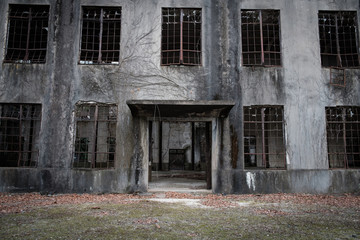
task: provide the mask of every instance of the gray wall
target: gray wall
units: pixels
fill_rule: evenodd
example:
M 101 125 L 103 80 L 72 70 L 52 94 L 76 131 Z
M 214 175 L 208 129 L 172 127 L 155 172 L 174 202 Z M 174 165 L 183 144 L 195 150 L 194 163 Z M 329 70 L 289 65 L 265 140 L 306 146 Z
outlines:
M 348 77 L 345 89 L 329 85 L 329 69 L 321 68 L 317 17 L 318 10 L 359 10 L 359 0 L 321 0 L 317 1 L 299 0 L 161 0 L 157 1 L 127 0 L 102 1 L 98 0 L 64 1 L 46 0 L 27 1 L 23 0 L 2 0 L 0 4 L 0 58 L 2 62 L 5 53 L 8 4 L 23 3 L 50 4 L 50 21 L 46 64 L 0 64 L 0 102 L 23 103 L 41 103 L 43 108 L 40 138 L 40 150 L 39 163 L 37 169 L 0 169 L 0 191 L 103 192 L 119 192 L 146 191 L 147 186 L 141 181 L 147 173 L 147 143 L 140 140 L 147 130 L 147 121 L 143 119 L 134 120 L 126 103 L 127 99 L 190 100 L 210 100 L 214 99 L 235 100 L 236 104 L 229 117 L 224 124 L 220 158 L 214 170 L 219 182 L 214 192 L 273 192 L 278 191 L 299 192 L 335 192 L 359 190 L 359 173 L 350 171 L 328 171 L 325 117 L 325 106 L 346 105 L 360 105 L 360 69 L 347 70 Z M 74 144 L 74 106 L 77 101 L 94 101 L 115 103 L 119 106 L 115 170 L 93 170 L 87 171 L 70 169 Z M 242 105 L 284 105 L 287 160 L 287 171 L 246 172 L 243 168 L 242 117 Z M 81 18 L 80 11 L 83 5 L 122 6 L 121 56 L 119 65 L 87 66 L 78 64 Z M 177 66 L 166 67 L 160 66 L 161 7 L 181 7 L 202 8 L 203 21 L 202 30 L 202 66 L 196 67 Z M 282 68 L 241 67 L 241 46 L 240 9 L 280 9 L 281 24 Z M 273 181 L 276 187 L 268 187 L 265 181 Z M 353 184 L 344 184 L 352 181 L 340 179 L 355 179 Z

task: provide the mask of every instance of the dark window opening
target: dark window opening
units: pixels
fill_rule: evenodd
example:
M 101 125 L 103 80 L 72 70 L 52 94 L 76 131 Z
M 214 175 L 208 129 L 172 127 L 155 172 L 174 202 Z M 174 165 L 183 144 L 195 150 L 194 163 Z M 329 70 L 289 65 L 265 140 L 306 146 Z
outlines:
M 86 162 L 88 159 L 88 154 L 87 154 L 89 150 L 88 145 L 89 147 L 89 141 L 87 137 L 83 137 L 79 138 L 76 138 L 75 143 L 75 159 L 81 162 Z
M 82 24 L 81 50 L 79 64 L 119 64 L 120 50 L 121 19 L 121 8 L 97 7 L 83 7 Z
M 280 10 L 241 10 L 242 46 L 242 62 L 244 66 L 281 66 L 280 33 Z
M 185 160 L 185 150 L 183 149 L 169 149 L 169 170 L 184 170 Z
M 201 9 L 191 9 L 169 8 L 162 8 L 162 24 L 161 65 L 201 65 L 201 15 Z
M 0 167 L 36 167 L 39 153 L 38 148 L 38 144 L 41 120 L 41 105 L 35 104 L 0 104 Z
M 360 168 L 360 107 L 348 106 L 350 107 L 326 107 L 327 135 L 328 152 L 329 166 L 331 168 Z
M 358 37 L 357 18 L 357 13 L 349 11 L 339 12 L 328 12 L 320 11 L 318 16 L 319 20 L 319 34 L 321 54 L 321 62 L 323 67 L 345 67 L 343 68 L 359 67 Z
M 286 169 L 286 157 L 284 135 L 283 106 L 251 106 L 249 107 L 244 107 L 244 158 L 245 168 L 251 169 L 252 168 L 261 168 L 282 169 Z
M 9 16 L 8 33 L 6 53 L 4 63 L 45 63 L 46 59 L 48 31 L 49 6 L 35 5 L 9 5 Z
M 76 111 L 75 115 L 76 119 L 76 130 L 75 147 L 73 165 L 74 168 L 113 168 L 115 160 L 116 138 L 117 110 L 117 106 L 113 104 L 98 104 L 84 103 L 76 106 Z

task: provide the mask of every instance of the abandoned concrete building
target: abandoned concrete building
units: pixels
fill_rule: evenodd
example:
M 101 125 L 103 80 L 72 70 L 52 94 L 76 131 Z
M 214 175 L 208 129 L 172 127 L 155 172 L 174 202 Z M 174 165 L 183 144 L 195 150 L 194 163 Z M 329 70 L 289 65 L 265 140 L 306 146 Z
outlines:
M 0 192 L 38 191 L 59 193 L 72 192 L 149 192 L 151 182 L 163 173 L 176 173 L 192 182 L 191 174 L 197 175 L 203 186 L 215 193 L 266 193 L 283 192 L 336 193 L 360 191 L 360 57 L 359 38 L 360 0 L 350 0 L 121 0 L 104 1 L 99 0 L 1 0 L 0 8 Z

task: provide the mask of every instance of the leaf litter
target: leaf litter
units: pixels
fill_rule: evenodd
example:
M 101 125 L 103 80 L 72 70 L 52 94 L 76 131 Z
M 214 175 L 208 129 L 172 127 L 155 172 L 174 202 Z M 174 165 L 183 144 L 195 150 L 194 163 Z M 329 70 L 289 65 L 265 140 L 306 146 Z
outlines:
M 337 208 L 353 208 L 360 213 L 360 196 L 352 194 L 334 195 L 293 194 L 278 193 L 276 194 L 255 194 L 233 195 L 211 194 L 201 195 L 188 193 L 170 192 L 166 192 L 163 199 L 180 199 L 192 201 L 195 199 L 203 206 L 215 208 L 223 208 L 242 207 L 241 203 L 247 202 L 277 204 L 295 204 L 313 206 L 325 206 Z M 139 200 L 147 200 L 157 198 L 155 194 L 146 195 L 136 194 L 70 194 L 48 195 L 42 195 L 38 193 L 0 193 L 0 214 L 15 213 L 19 213 L 28 211 L 35 207 L 70 204 L 83 204 L 87 203 L 98 204 L 102 203 L 121 204 L 130 204 L 135 203 Z M 288 213 L 275 209 L 260 209 L 256 210 L 258 214 L 277 215 L 285 215 Z M 90 209 L 101 209 L 95 205 Z

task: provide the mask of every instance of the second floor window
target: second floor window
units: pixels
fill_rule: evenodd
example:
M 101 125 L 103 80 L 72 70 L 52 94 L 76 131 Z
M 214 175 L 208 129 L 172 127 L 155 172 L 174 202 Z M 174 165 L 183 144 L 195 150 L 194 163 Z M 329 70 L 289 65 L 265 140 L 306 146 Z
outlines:
M 97 7 L 83 7 L 82 26 L 81 47 L 80 56 L 80 64 L 119 64 L 120 48 L 121 19 L 121 8 Z
M 6 53 L 4 62 L 9 63 L 45 63 L 46 59 L 47 42 L 48 32 L 49 6 L 37 5 L 9 5 L 9 12 L 8 33 Z
M 201 9 L 192 9 L 170 8 L 162 8 L 162 24 L 161 65 L 201 65 Z
M 359 67 L 358 36 L 357 21 L 356 12 L 347 11 L 339 12 L 334 12 L 320 11 L 318 16 L 319 24 L 319 32 L 321 55 L 321 62 L 323 67 L 339 67 L 344 68 Z
M 280 10 L 241 10 L 242 52 L 242 62 L 244 66 L 281 66 L 280 36 Z

